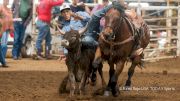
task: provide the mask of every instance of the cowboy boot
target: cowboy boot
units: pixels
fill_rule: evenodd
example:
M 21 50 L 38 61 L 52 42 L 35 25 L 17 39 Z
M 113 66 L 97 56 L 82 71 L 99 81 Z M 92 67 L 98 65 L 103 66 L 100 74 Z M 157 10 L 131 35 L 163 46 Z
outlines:
M 48 49 L 46 49 L 45 54 L 45 58 L 49 60 L 50 59 L 52 59 L 52 55 L 50 54 L 50 50 Z
M 41 53 L 41 49 L 38 49 L 37 52 L 37 60 L 43 60 L 44 59 Z
M 8 68 L 9 66 L 5 63 L 3 63 L 2 66 L 2 68 Z

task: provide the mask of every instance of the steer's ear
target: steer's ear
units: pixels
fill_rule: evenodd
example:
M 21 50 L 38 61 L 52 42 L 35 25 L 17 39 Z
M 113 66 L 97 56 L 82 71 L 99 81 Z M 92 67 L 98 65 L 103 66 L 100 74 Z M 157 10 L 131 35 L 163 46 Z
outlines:
M 87 22 L 86 26 L 78 31 L 80 35 L 82 35 L 86 32 L 88 27 L 88 23 Z
M 57 28 L 60 33 L 60 34 L 64 35 L 66 33 L 64 31 L 59 28 L 59 26 L 57 26 Z

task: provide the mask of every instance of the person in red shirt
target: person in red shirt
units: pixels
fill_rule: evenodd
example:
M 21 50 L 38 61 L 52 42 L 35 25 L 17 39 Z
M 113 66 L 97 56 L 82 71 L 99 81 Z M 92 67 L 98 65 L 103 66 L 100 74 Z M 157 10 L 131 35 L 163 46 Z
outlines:
M 46 50 L 45 55 L 46 59 L 50 59 L 51 57 L 50 53 L 51 47 L 51 41 L 52 39 L 50 31 L 50 27 L 51 15 L 51 11 L 54 6 L 63 5 L 61 4 L 65 1 L 63 0 L 39 0 L 39 3 L 36 10 L 37 10 L 37 15 L 38 19 L 36 23 L 36 25 L 39 31 L 36 43 L 37 54 L 37 58 L 39 59 L 43 59 L 43 57 L 41 53 L 42 52 L 42 48 L 41 46 L 43 39 L 45 39 L 46 45 L 45 44 Z

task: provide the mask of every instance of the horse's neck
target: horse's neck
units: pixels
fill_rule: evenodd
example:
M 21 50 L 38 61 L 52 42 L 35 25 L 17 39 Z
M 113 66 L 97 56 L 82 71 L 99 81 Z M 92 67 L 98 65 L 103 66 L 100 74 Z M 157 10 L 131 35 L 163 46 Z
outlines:
M 131 36 L 132 36 L 131 30 L 130 29 L 126 21 L 125 22 L 125 18 L 122 18 L 121 24 L 118 26 L 118 30 L 116 30 L 115 35 L 116 35 L 115 38 L 116 36 L 115 41 L 124 40 L 130 37 Z

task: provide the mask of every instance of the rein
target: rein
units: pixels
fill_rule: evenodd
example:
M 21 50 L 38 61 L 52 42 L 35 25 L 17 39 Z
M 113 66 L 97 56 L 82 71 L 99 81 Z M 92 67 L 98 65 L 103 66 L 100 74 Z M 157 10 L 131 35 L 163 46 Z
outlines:
M 133 35 L 126 39 L 120 42 L 115 42 L 106 40 L 103 35 L 104 34 L 100 34 L 100 39 L 101 39 L 106 43 L 110 45 L 110 49 L 111 53 L 110 52 L 111 56 L 110 54 L 110 59 L 108 60 L 113 61 L 112 58 L 112 56 L 115 54 L 113 52 L 114 46 L 122 45 L 129 42 L 133 40 L 134 41 L 135 40 L 134 36 L 134 32 L 135 32 L 132 25 L 129 20 L 125 17 L 121 17 L 120 23 L 122 23 L 122 19 L 124 18 L 125 20 L 128 24 L 128 25 L 131 29 L 130 30 L 132 31 Z M 112 26 L 107 26 L 110 27 Z M 115 35 L 114 36 L 115 38 Z
M 109 44 L 110 46 L 111 44 L 111 47 L 118 45 L 121 45 L 133 40 L 134 40 L 134 32 L 135 32 L 133 28 L 133 26 L 130 22 L 126 17 L 121 17 L 120 19 L 120 23 L 122 23 L 123 18 L 124 18 L 126 22 L 127 22 L 130 27 L 133 34 L 133 36 L 131 36 L 125 40 L 121 41 L 122 42 L 117 42 L 109 41 L 104 38 L 103 34 L 100 34 L 100 38 L 104 40 L 103 41 Z M 110 26 L 106 26 L 111 28 L 113 27 Z
M 133 40 L 134 40 L 134 36 L 131 36 L 125 40 L 124 40 L 120 42 L 114 42 L 106 40 L 102 34 L 100 36 L 101 39 L 104 39 L 102 40 L 112 46 L 121 45 L 122 45 Z

